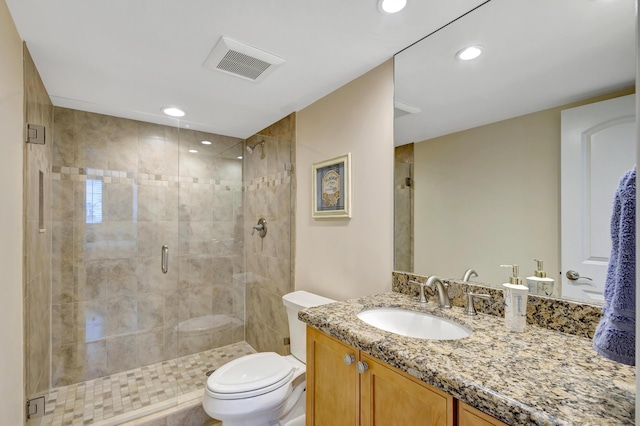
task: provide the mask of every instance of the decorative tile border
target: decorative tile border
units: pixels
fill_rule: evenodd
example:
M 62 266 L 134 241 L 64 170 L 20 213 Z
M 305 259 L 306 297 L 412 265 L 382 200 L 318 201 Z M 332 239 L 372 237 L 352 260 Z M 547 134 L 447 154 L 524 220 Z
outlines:
M 291 183 L 291 171 L 284 171 L 278 173 L 260 177 L 254 179 L 245 184 L 244 189 L 246 191 L 252 191 L 261 189 L 267 187 L 282 185 Z
M 94 179 L 101 180 L 105 183 L 135 184 L 145 186 L 151 186 L 196 189 L 213 189 L 217 191 L 242 191 L 242 184 L 238 181 L 219 180 L 210 178 L 190 177 L 130 172 L 111 170 L 84 168 L 52 166 L 51 180 L 84 181 L 88 179 Z
M 602 315 L 602 307 L 588 304 L 533 295 L 529 295 L 527 306 L 527 323 L 541 327 L 591 339 Z M 451 299 L 452 306 L 467 307 L 467 302 L 465 294 L 469 291 L 485 293 L 493 297 L 488 301 L 476 300 L 474 305 L 477 312 L 483 313 L 500 317 L 504 316 L 504 302 L 502 289 L 494 288 L 452 280 L 443 279 L 444 282 L 449 284 L 448 292 Z M 407 283 L 411 280 L 425 282 L 428 277 L 424 276 L 393 271 L 392 276 L 392 291 L 417 297 L 419 293 L 418 287 Z M 437 296 L 432 289 L 425 288 L 425 292 L 433 297 Z
M 246 341 L 163 362 L 142 367 L 105 377 L 54 389 L 48 393 L 45 414 L 38 424 L 43 426 L 84 425 L 96 423 L 136 410 L 148 407 L 150 412 L 153 404 L 160 404 L 159 409 L 166 408 L 166 402 L 181 395 L 204 389 L 207 371 L 216 369 L 233 359 L 256 352 Z

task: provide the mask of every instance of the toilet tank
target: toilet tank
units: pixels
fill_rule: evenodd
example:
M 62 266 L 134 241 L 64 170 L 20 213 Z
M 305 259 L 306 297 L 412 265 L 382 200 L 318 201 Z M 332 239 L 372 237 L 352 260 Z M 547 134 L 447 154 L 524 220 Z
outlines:
M 290 346 L 291 354 L 295 356 L 300 362 L 306 363 L 306 324 L 298 319 L 298 312 L 302 309 L 310 307 L 318 306 L 334 302 L 334 300 L 304 291 L 297 291 L 283 295 L 283 302 L 287 311 L 290 335 Z

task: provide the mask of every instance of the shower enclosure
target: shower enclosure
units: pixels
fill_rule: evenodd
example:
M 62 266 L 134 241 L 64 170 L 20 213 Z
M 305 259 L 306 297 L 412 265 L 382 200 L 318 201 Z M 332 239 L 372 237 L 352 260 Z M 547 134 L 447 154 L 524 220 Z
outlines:
M 233 278 L 243 274 L 243 241 L 242 140 L 174 127 L 158 125 L 63 108 L 55 108 L 52 171 L 52 359 L 51 386 L 56 387 L 90 379 L 244 340 L 244 282 Z

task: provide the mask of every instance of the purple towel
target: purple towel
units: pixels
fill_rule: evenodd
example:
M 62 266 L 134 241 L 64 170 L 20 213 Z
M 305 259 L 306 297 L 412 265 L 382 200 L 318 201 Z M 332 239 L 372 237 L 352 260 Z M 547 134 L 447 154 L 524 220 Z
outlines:
M 603 316 L 596 329 L 593 341 L 593 346 L 596 352 L 612 360 L 629 365 L 635 365 L 635 286 L 636 282 L 635 253 L 635 219 L 636 189 L 636 166 L 621 178 L 620 183 L 615 195 L 611 224 L 612 248 L 607 274 L 604 293 L 605 303 L 603 310 Z

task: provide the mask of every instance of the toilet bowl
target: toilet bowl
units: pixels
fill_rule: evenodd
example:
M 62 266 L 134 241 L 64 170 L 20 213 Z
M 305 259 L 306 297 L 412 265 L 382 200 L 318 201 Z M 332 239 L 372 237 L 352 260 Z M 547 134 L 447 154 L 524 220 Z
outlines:
M 304 426 L 305 420 L 306 325 L 297 319 L 298 311 L 303 308 L 331 303 L 333 300 L 303 291 L 297 291 L 283 296 L 288 315 L 292 355 L 283 356 L 273 352 L 266 352 L 247 355 L 227 363 L 213 373 L 207 380 L 203 401 L 203 408 L 209 416 L 222 421 L 223 426 Z

